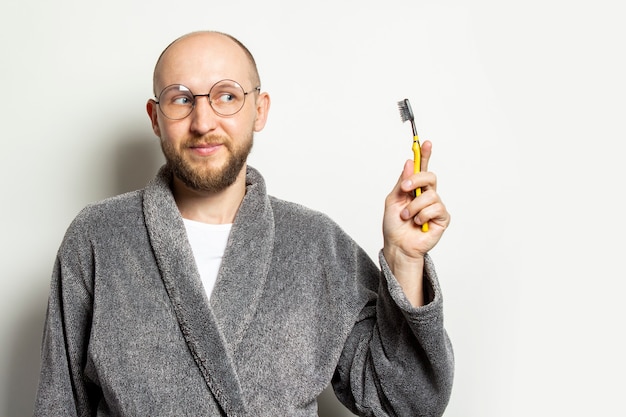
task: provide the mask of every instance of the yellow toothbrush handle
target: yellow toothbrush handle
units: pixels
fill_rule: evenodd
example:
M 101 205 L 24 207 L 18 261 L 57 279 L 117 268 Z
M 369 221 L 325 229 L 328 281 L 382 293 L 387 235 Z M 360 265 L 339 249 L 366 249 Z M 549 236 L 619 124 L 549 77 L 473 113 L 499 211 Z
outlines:
M 413 143 L 412 148 L 414 155 L 414 173 L 417 173 L 421 171 L 421 149 L 418 136 L 416 135 L 413 139 Z M 424 223 L 422 226 L 422 231 L 426 233 L 429 229 L 428 223 Z M 419 196 L 421 193 L 421 188 L 417 188 L 415 191 L 415 196 Z

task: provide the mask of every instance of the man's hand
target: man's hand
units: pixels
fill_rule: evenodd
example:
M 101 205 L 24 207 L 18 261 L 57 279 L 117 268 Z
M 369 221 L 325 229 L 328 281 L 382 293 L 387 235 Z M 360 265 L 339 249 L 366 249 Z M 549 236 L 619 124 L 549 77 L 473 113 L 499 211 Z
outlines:
M 385 211 L 383 221 L 384 246 L 383 251 L 386 260 L 409 300 L 415 307 L 424 305 L 423 292 L 423 273 L 424 255 L 436 245 L 450 222 L 450 216 L 437 193 L 437 180 L 435 175 L 428 171 L 428 164 L 432 151 L 432 143 L 427 141 L 422 144 L 421 161 L 422 172 L 413 174 L 413 161 L 406 162 L 402 173 L 396 185 L 385 201 Z M 421 187 L 422 194 L 413 198 L 413 190 Z M 421 225 L 428 222 L 430 229 L 423 233 Z

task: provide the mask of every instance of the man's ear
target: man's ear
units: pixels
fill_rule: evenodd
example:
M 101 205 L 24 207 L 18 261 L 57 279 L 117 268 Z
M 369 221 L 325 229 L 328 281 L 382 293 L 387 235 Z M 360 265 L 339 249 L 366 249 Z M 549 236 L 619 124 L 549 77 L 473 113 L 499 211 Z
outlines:
M 149 99 L 146 105 L 146 109 L 149 117 L 151 121 L 152 128 L 156 136 L 160 138 L 161 137 L 160 128 L 158 123 L 157 110 L 158 112 L 157 106 L 158 106 L 155 100 Z
M 261 131 L 264 127 L 266 123 L 270 106 L 270 97 L 268 93 L 263 92 L 258 95 L 255 105 L 256 105 L 256 117 L 254 125 L 254 131 L 257 132 Z

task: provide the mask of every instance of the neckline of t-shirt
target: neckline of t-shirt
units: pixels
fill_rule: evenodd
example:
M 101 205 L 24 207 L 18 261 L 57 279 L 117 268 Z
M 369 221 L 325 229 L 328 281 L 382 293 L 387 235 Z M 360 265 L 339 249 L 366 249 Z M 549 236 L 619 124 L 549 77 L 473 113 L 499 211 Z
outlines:
M 217 224 L 213 224 L 182 218 L 186 226 L 190 226 L 195 228 L 208 229 L 215 231 L 226 231 L 231 229 L 233 224 L 231 223 Z

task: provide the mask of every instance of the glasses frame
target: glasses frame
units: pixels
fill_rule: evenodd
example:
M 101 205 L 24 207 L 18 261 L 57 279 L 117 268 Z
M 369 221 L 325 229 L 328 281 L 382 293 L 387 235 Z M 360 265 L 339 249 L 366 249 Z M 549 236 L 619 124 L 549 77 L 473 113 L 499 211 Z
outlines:
M 258 86 L 246 92 L 241 84 L 231 79 L 223 79 L 216 82 L 209 90 L 208 94 L 194 94 L 190 88 L 182 84 L 171 84 L 162 89 L 158 96 L 155 96 L 155 102 L 158 106 L 161 113 L 166 118 L 172 120 L 182 120 L 188 117 L 192 113 L 195 108 L 198 97 L 207 97 L 210 106 L 216 114 L 222 117 L 229 117 L 235 115 L 244 107 L 247 95 L 254 92 L 260 92 L 262 87 Z M 214 87 L 225 81 L 228 81 L 233 83 L 240 87 L 243 92 L 243 99 L 241 107 L 233 113 L 227 114 L 221 113 L 213 107 L 213 103 L 210 96 Z M 161 108 L 160 99 L 164 92 L 174 86 L 178 86 L 186 88 L 193 98 L 193 102 L 189 111 L 185 116 L 178 118 L 174 118 L 167 115 Z

